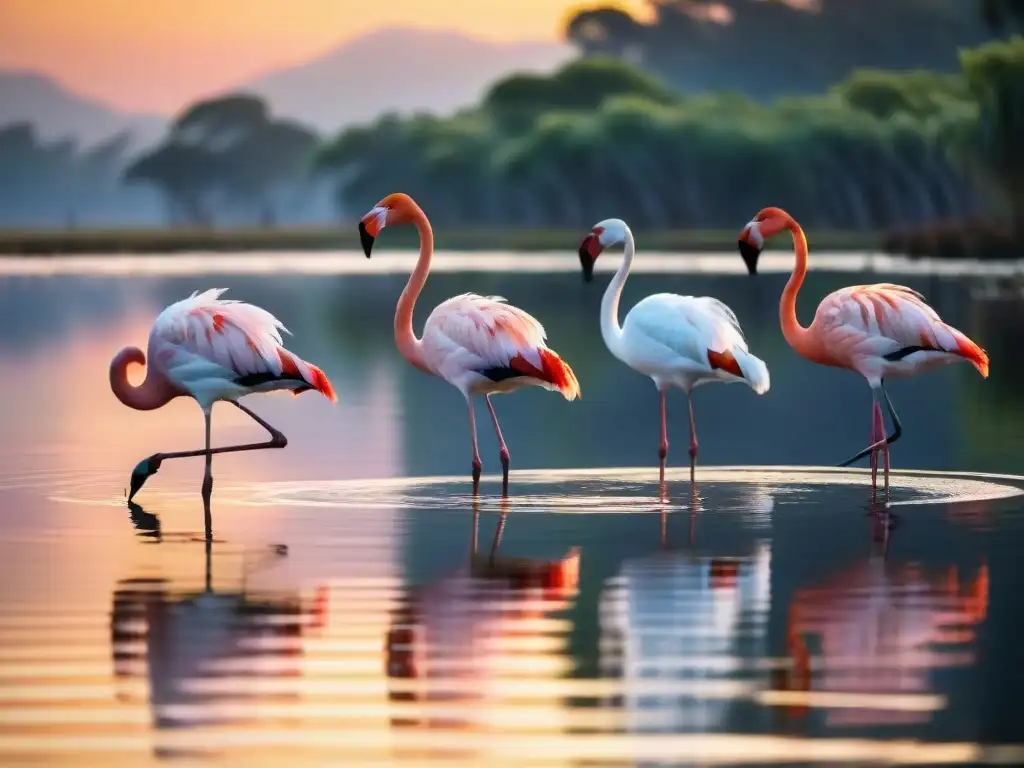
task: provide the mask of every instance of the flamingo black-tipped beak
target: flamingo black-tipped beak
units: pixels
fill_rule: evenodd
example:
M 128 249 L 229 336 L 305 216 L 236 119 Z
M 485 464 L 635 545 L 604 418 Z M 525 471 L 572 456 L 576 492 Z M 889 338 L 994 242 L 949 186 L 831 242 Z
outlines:
M 368 232 L 365 222 L 361 221 L 359 224 L 359 231 L 361 244 L 365 255 L 367 258 L 371 258 L 371 252 L 376 238 Z
M 738 239 L 738 248 L 741 255 L 750 275 L 757 275 L 757 263 L 762 250 L 757 246 L 743 238 Z
M 584 245 L 579 250 L 579 257 L 584 281 L 589 283 L 593 280 L 594 260 L 590 255 Z
M 134 497 L 142 487 L 148 478 L 148 474 L 141 473 L 136 470 L 131 473 L 130 484 L 128 499 L 128 503 L 132 503 Z
M 139 462 L 133 470 L 131 475 L 128 498 L 129 504 L 151 475 L 156 474 L 161 463 L 161 459 L 157 454 Z
M 584 281 L 591 282 L 593 278 L 594 265 L 602 249 L 598 235 L 591 233 L 582 242 L 579 248 L 578 253 Z

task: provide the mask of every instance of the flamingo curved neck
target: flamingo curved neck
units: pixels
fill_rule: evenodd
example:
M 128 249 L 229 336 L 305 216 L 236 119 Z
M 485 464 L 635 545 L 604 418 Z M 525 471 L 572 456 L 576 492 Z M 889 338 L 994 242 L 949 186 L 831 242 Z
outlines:
M 624 242 L 624 256 L 620 267 L 610 282 L 603 296 L 601 308 L 601 332 L 606 345 L 612 353 L 618 357 L 622 342 L 622 330 L 618 320 L 618 311 L 621 294 L 630 271 L 635 252 L 635 243 L 631 230 L 626 226 Z
M 793 237 L 795 256 L 795 264 L 794 269 L 783 291 L 780 303 L 780 322 L 784 337 L 791 347 L 802 353 L 809 350 L 808 329 L 800 325 L 796 312 L 796 298 L 806 275 L 808 258 L 808 246 L 805 234 L 799 224 L 790 217 L 786 225 Z
M 111 362 L 109 374 L 111 388 L 116 397 L 126 406 L 141 411 L 158 409 L 182 393 L 151 366 L 148 367 L 144 381 L 138 387 L 129 382 L 127 373 L 128 365 L 134 363 L 142 365 L 146 364 L 145 354 L 139 348 L 129 347 L 120 351 Z
M 413 313 L 416 302 L 427 280 L 434 247 L 432 228 L 424 212 L 417 205 L 412 215 L 412 220 L 418 230 L 420 241 L 420 254 L 416 265 L 398 301 L 394 318 L 394 332 L 396 344 L 403 357 L 414 366 L 426 372 L 431 373 L 423 358 L 421 341 L 416 338 L 412 325 Z

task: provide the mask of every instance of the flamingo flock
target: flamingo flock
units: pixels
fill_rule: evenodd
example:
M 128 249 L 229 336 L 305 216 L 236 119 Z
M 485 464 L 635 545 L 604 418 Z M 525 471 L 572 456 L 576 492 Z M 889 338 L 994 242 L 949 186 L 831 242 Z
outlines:
M 157 409 L 180 396 L 197 401 L 205 421 L 205 447 L 196 450 L 154 454 L 138 463 L 131 475 L 129 501 L 167 459 L 205 457 L 202 491 L 209 539 L 213 454 L 286 447 L 285 435 L 238 401 L 246 395 L 283 390 L 298 394 L 315 391 L 336 403 L 335 391 L 324 371 L 283 347 L 281 322 L 266 310 L 240 301 L 221 299 L 224 289 L 210 289 L 169 305 L 153 322 L 146 353 L 133 346 L 116 353 L 109 370 L 112 393 L 126 406 L 141 411 Z M 886 379 L 909 377 L 949 363 L 968 362 L 986 379 L 990 363 L 984 349 L 944 321 L 913 289 L 888 283 L 852 286 L 832 292 L 821 301 L 810 327 L 799 325 L 794 303 L 807 271 L 808 247 L 803 229 L 787 212 L 771 207 L 762 209 L 738 235 L 738 251 L 752 276 L 767 239 L 788 230 L 793 236 L 796 264 L 779 302 L 781 327 L 786 341 L 799 355 L 822 365 L 845 368 L 864 377 L 872 391 L 872 444 L 838 466 L 847 466 L 869 455 L 874 495 L 879 461 L 884 469 L 884 491 L 889 491 L 890 450 L 903 428 L 884 386 Z M 418 370 L 445 380 L 459 391 L 467 403 L 473 491 L 478 490 L 483 463 L 478 448 L 474 399 L 483 395 L 499 447 L 503 493 L 508 494 L 510 456 L 491 397 L 531 386 L 557 392 L 570 401 L 580 398 L 580 386 L 571 366 L 547 345 L 545 328 L 536 318 L 499 297 L 465 293 L 442 302 L 429 314 L 418 339 L 411 322 L 416 302 L 427 280 L 434 251 L 433 231 L 424 210 L 407 194 L 397 193 L 383 198 L 361 218 L 358 226 L 363 252 L 370 259 L 375 241 L 386 227 L 413 225 L 420 239 L 419 259 L 397 303 L 394 318 L 395 343 L 402 356 Z M 624 220 L 608 219 L 597 223 L 581 242 L 578 253 L 585 282 L 592 281 L 595 262 L 605 249 L 622 244 L 623 259 L 601 302 L 600 331 L 609 353 L 654 382 L 660 402 L 659 478 L 663 486 L 669 446 L 666 395 L 672 387 L 684 391 L 688 405 L 690 481 L 695 484 L 698 447 L 692 398 L 694 388 L 710 382 L 744 383 L 760 396 L 770 389 L 768 365 L 749 350 L 736 314 L 719 299 L 660 293 L 641 299 L 618 324 L 619 301 L 635 254 L 634 236 Z M 211 448 L 212 407 L 224 401 L 243 411 L 268 432 L 268 441 Z M 127 371 L 130 364 L 146 365 L 146 377 L 139 386 L 129 383 Z M 882 409 L 883 400 L 894 428 L 886 437 Z

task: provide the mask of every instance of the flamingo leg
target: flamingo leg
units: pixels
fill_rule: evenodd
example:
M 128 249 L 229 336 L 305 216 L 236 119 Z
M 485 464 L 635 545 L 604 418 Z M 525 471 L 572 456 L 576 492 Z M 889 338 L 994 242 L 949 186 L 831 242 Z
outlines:
M 882 394 L 893 425 L 893 434 L 869 446 L 837 466 L 842 467 L 848 466 L 868 455 L 875 450 L 882 450 L 888 468 L 888 446 L 900 438 L 903 430 L 901 422 L 883 385 L 881 383 L 878 388 Z M 877 391 L 873 389 L 873 396 L 877 399 Z
M 208 544 L 212 538 L 212 514 L 210 505 L 213 487 L 211 441 L 212 433 L 212 411 L 207 409 L 204 413 L 205 425 L 205 470 L 202 488 L 202 495 L 204 507 L 204 524 L 205 534 Z
M 472 464 L 473 493 L 476 494 L 478 490 L 480 478 L 482 470 L 482 462 L 479 454 L 473 402 L 471 398 L 467 397 L 467 401 L 469 416 L 470 435 L 473 455 Z
M 696 435 L 694 416 L 692 402 L 692 394 L 687 392 L 689 419 L 690 443 L 689 447 L 690 465 L 690 474 L 691 486 L 695 481 L 695 465 L 698 452 L 698 443 Z
M 887 495 L 889 491 L 889 475 L 890 469 L 889 446 L 885 436 L 885 432 L 884 421 L 881 407 L 876 398 L 874 405 L 874 410 L 875 434 L 874 439 L 879 447 L 875 454 L 875 463 L 877 464 L 879 458 L 882 459 L 884 472 L 884 489 Z M 873 479 L 873 488 L 876 485 Z
M 882 450 L 876 446 L 885 439 L 884 424 L 880 405 L 875 397 L 873 402 L 871 443 L 872 447 L 871 455 L 872 493 L 874 495 L 877 485 L 877 472 L 879 455 Z
M 287 438 L 282 433 L 246 407 L 234 401 L 228 401 L 248 415 L 269 433 L 271 439 L 264 442 L 210 448 L 210 417 L 207 413 L 207 431 L 206 448 L 197 450 L 153 454 L 139 463 L 133 471 L 130 482 L 130 491 L 127 499 L 131 501 L 149 477 L 157 472 L 163 461 L 170 459 L 204 456 L 207 458 L 207 477 L 204 477 L 203 493 L 206 498 L 208 484 L 212 494 L 212 476 L 209 472 L 213 454 L 258 450 L 270 448 L 284 448 L 287 444 Z
M 510 455 L 503 437 L 497 417 L 489 393 L 485 398 L 495 432 L 499 445 L 499 453 L 503 471 L 503 494 L 507 496 L 508 490 L 508 484 L 510 460 Z
M 660 471 L 659 472 L 660 484 L 664 486 L 667 457 L 669 446 L 667 427 L 667 410 L 666 395 L 667 393 L 665 389 L 659 389 L 661 424 L 661 440 L 658 454 Z

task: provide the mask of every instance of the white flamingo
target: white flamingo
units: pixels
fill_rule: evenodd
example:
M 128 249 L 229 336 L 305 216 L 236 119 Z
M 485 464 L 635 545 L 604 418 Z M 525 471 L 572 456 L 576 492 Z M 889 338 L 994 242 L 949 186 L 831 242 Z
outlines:
M 723 302 L 710 297 L 698 297 L 661 293 L 646 297 L 631 309 L 621 327 L 618 321 L 618 305 L 635 253 L 635 243 L 628 225 L 618 218 L 599 222 L 581 243 L 579 255 L 585 281 L 593 280 L 593 264 L 606 247 L 625 243 L 624 260 L 605 291 L 601 308 L 601 332 L 611 353 L 635 370 L 652 378 L 659 392 L 661 413 L 660 478 L 663 483 L 669 444 L 667 435 L 666 394 L 670 387 L 677 387 L 687 394 L 689 414 L 691 483 L 694 479 L 698 447 L 693 416 L 692 392 L 695 387 L 708 382 L 744 382 L 759 394 L 767 393 L 770 383 L 768 369 L 763 361 L 749 352 L 736 316 Z

